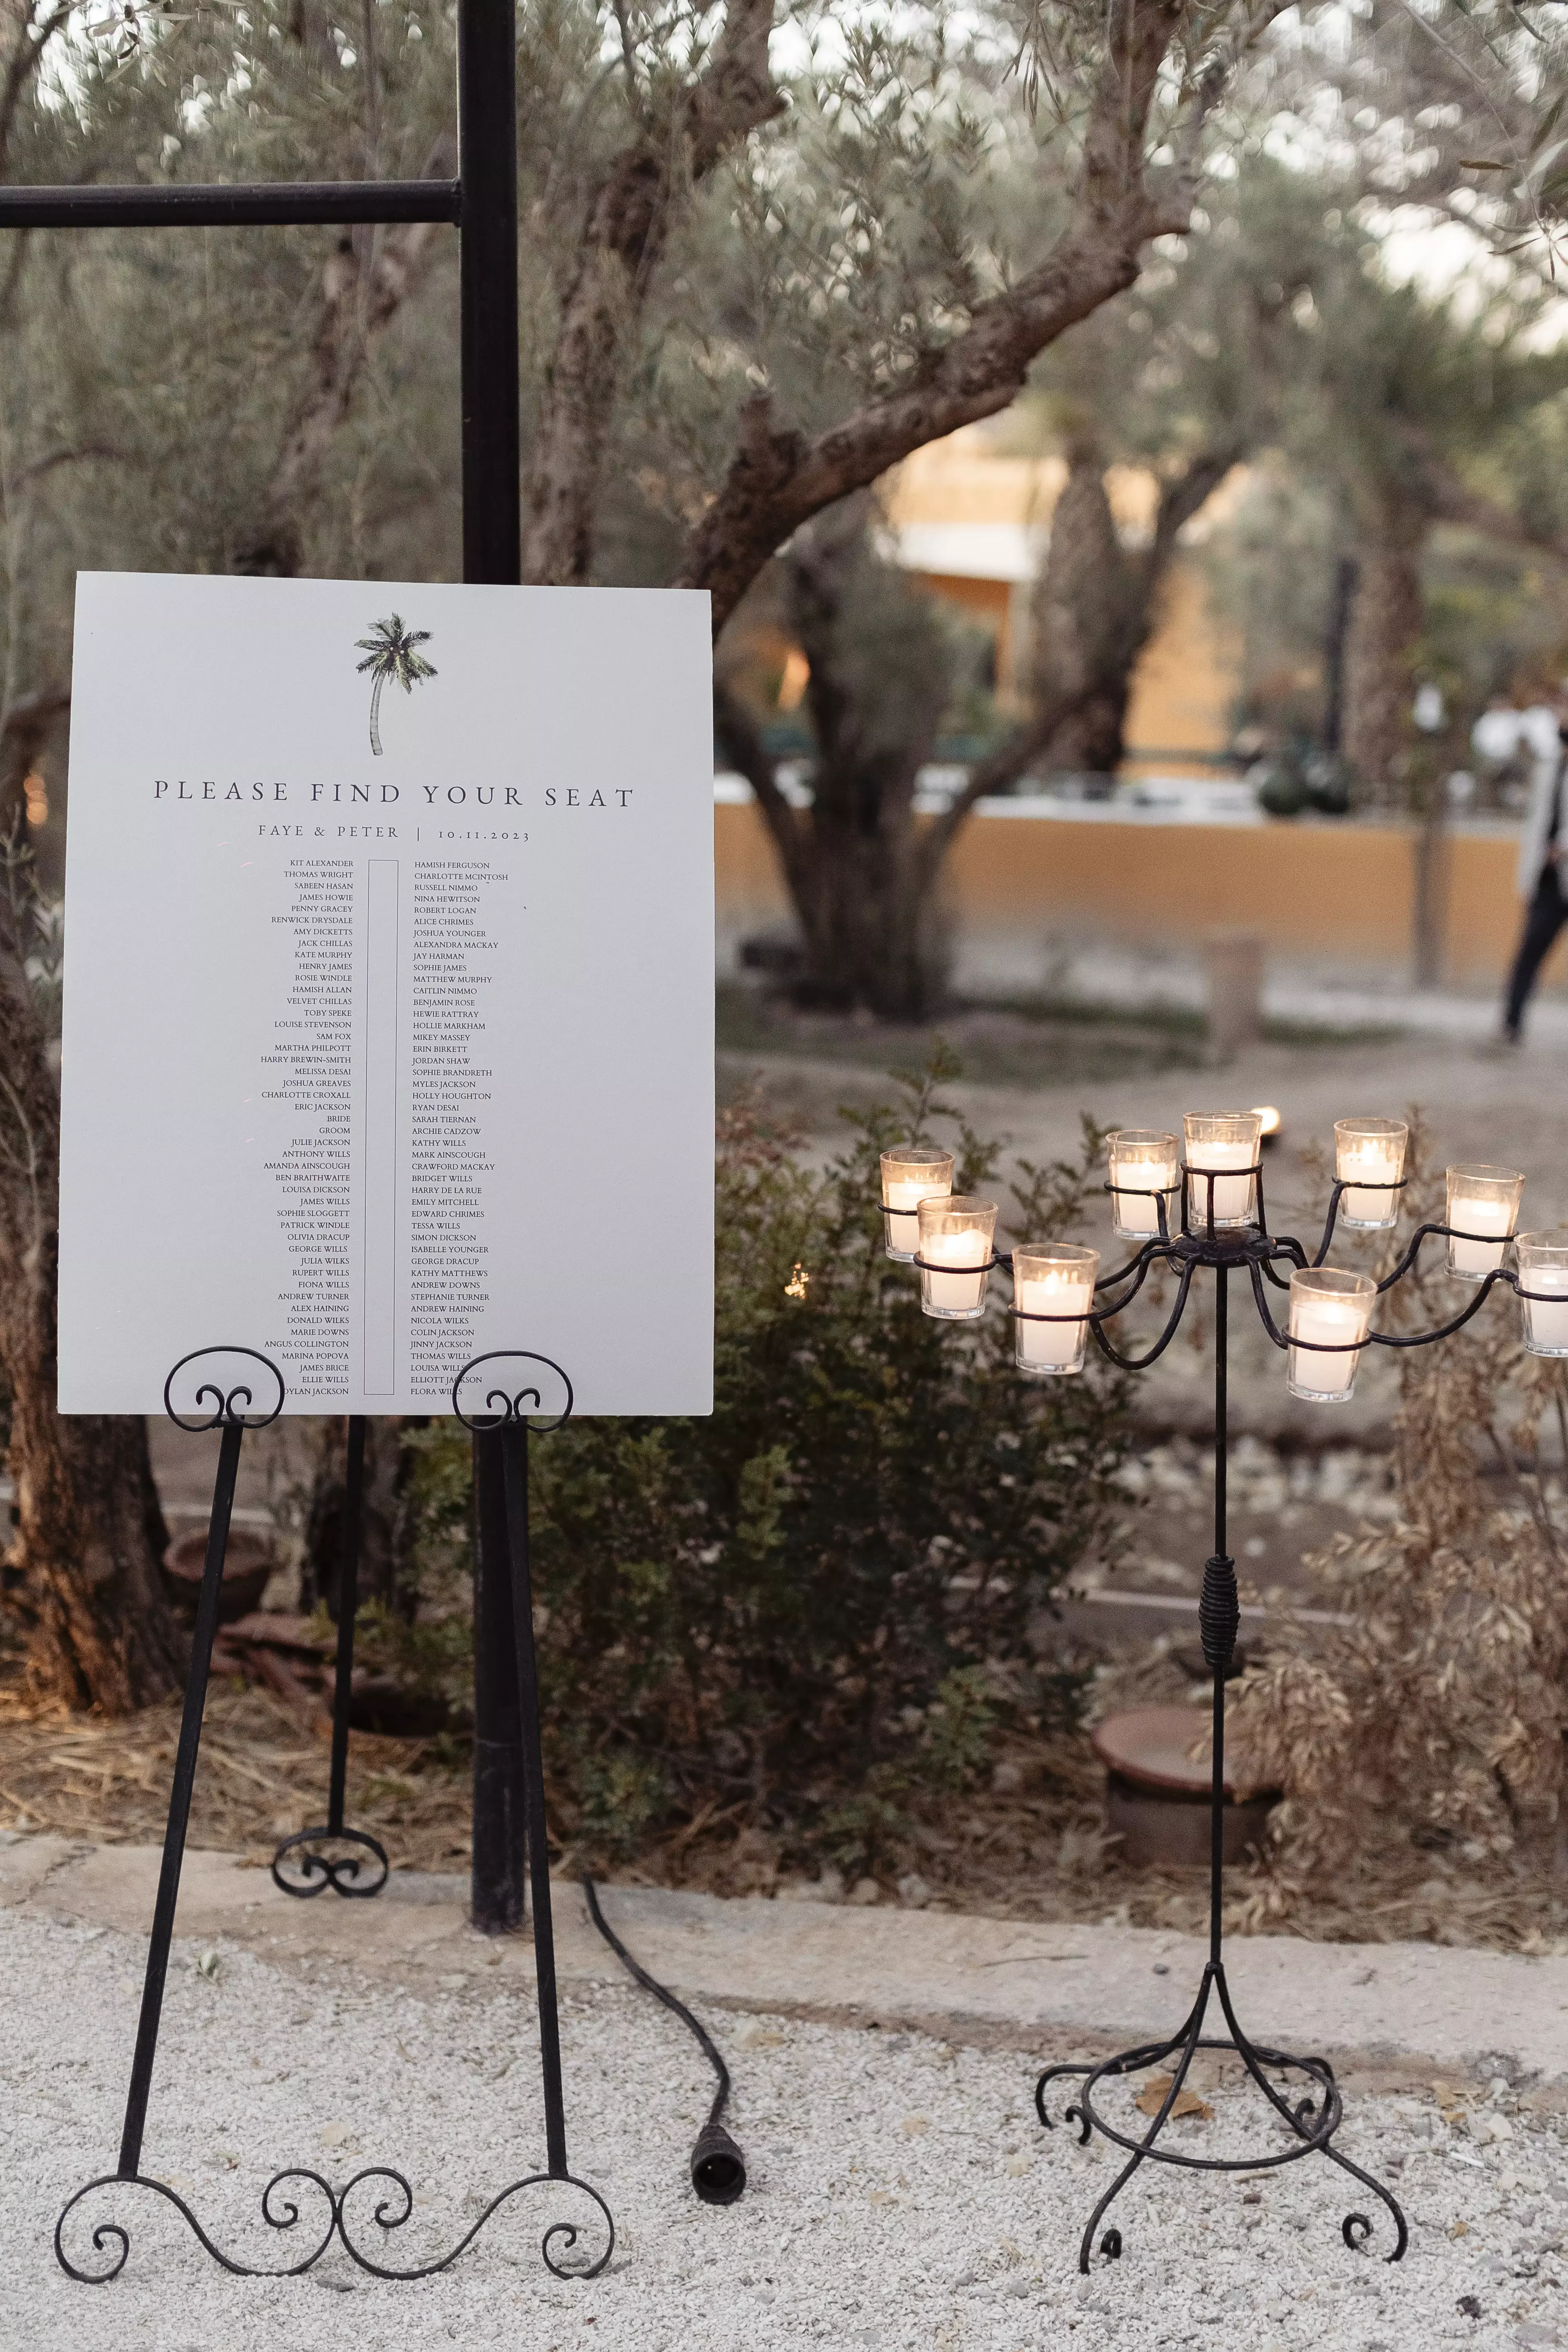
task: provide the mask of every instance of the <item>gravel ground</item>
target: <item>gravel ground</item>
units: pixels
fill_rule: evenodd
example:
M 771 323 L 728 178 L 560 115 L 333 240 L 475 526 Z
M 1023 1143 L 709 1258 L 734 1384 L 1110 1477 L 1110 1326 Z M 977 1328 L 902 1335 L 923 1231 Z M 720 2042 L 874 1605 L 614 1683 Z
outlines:
M 592 2284 L 552 2281 L 537 2259 L 542 2227 L 569 2211 L 563 2197 L 500 2214 L 449 2274 L 416 2284 L 382 2284 L 355 2271 L 337 2247 L 303 2280 L 235 2281 L 204 2258 L 177 2218 L 146 2191 L 104 2192 L 92 2218 L 124 2218 L 134 2240 L 126 2273 L 102 2290 L 70 2284 L 56 2269 L 49 2234 L 66 2196 L 113 2163 L 145 1946 L 138 1937 L 0 1915 L 0 1961 L 10 1999 L 0 2126 L 0 2345 L 72 2352 L 411 2352 L 447 2344 L 652 2352 L 800 2345 L 1020 2352 L 1065 2339 L 1117 2352 L 1192 2343 L 1237 2352 L 1313 2346 L 1338 2352 L 1404 2352 L 1434 2340 L 1492 2347 L 1568 2345 L 1568 2126 L 1496 2084 L 1352 2099 L 1340 2143 L 1353 2158 L 1397 2181 L 1412 2220 L 1411 2251 L 1397 2271 L 1341 2242 L 1344 2177 L 1320 2160 L 1222 2183 L 1167 2169 L 1121 2203 L 1126 2256 L 1081 2283 L 1074 2269 L 1078 2232 L 1110 2173 L 1109 2155 L 1035 2123 L 1026 2057 L 942 2045 L 918 2035 L 733 2016 L 719 2021 L 738 2079 L 732 2122 L 752 2167 L 746 2200 L 726 2211 L 700 2207 L 685 2184 L 685 2155 L 709 2095 L 701 2062 L 677 2023 L 627 1987 L 566 2001 L 563 2021 L 571 2152 L 615 2209 L 620 2235 L 610 2269 Z M 364 2163 L 397 2160 L 416 2184 L 416 2214 L 384 2257 L 412 2263 L 448 2246 L 542 2146 L 531 2003 L 451 1981 L 434 2000 L 373 1992 L 339 1966 L 278 1970 L 243 1952 L 176 1944 L 145 2158 L 240 2259 L 279 2258 L 257 2214 L 261 2184 L 290 2159 L 342 2180 Z M 1280 2143 L 1225 2076 L 1203 2078 L 1215 2116 L 1179 2126 L 1193 2152 Z

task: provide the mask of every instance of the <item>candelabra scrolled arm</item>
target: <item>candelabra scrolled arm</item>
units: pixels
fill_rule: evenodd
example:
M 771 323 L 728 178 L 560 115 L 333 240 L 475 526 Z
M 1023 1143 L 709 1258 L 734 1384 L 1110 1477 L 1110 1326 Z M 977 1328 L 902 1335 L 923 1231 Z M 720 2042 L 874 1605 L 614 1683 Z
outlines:
M 1450 1321 L 1427 1331 L 1405 1334 L 1369 1330 L 1364 1339 L 1348 1344 L 1342 1340 L 1321 1341 L 1294 1337 L 1287 1330 L 1282 1332 L 1273 1319 L 1263 1288 L 1264 1266 L 1255 1258 L 1249 1264 L 1254 1297 L 1261 1322 L 1273 1344 L 1280 1349 L 1296 1349 L 1313 1353 L 1357 1353 L 1371 1345 L 1405 1349 L 1432 1344 L 1456 1334 L 1473 1319 L 1499 1283 L 1522 1296 L 1517 1277 L 1507 1268 L 1494 1268 L 1483 1277 L 1468 1305 Z M 1423 1228 L 1444 1231 L 1447 1228 Z
M 1368 1332 L 1368 1343 L 1394 1348 L 1410 1348 L 1431 1344 L 1451 1336 L 1465 1327 L 1479 1311 L 1495 1286 L 1500 1284 L 1518 1293 L 1520 1286 L 1516 1276 L 1509 1270 L 1500 1266 L 1491 1270 L 1482 1278 L 1471 1301 L 1460 1314 L 1448 1322 L 1429 1331 L 1411 1334 Z
M 1121 1297 L 1099 1311 L 1110 1315 L 1120 1313 L 1138 1294 L 1153 1265 L 1173 1263 L 1173 1250 L 1165 1237 L 1152 1237 L 1123 1266 L 1098 1279 L 1094 1286 L 1096 1292 L 1114 1289 L 1117 1285 L 1131 1276 L 1131 1286 Z
M 1264 1289 L 1264 1276 L 1269 1269 L 1260 1261 L 1255 1257 L 1247 1263 L 1255 1301 L 1259 1318 L 1268 1337 L 1277 1348 L 1283 1349 L 1289 1345 L 1289 1337 L 1275 1324 Z M 1278 1276 L 1272 1276 L 1277 1286 L 1288 1288 L 1288 1284 L 1280 1285 Z
M 1124 1300 L 1089 1315 L 1087 1319 L 1098 1348 L 1113 1363 L 1123 1370 L 1140 1370 L 1153 1363 L 1164 1351 L 1175 1333 L 1184 1314 L 1197 1260 L 1189 1258 L 1181 1261 L 1181 1270 L 1173 1306 L 1160 1336 L 1143 1355 L 1135 1357 L 1124 1356 L 1106 1337 L 1101 1325 L 1121 1312 L 1128 1301 Z
M 1313 1267 L 1320 1267 L 1324 1265 L 1336 1229 L 1341 1201 L 1346 1187 L 1343 1181 L 1336 1176 L 1331 1186 L 1321 1238 L 1317 1251 L 1310 1263 Z

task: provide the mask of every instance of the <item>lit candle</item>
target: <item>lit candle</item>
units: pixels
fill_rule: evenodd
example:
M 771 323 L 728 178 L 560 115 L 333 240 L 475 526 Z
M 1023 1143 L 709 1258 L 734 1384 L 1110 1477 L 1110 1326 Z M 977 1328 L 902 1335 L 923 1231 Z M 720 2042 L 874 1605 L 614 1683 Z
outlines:
M 1179 1171 L 1179 1148 L 1174 1135 L 1152 1130 L 1125 1129 L 1113 1132 L 1108 1139 L 1109 1176 L 1111 1188 L 1114 1231 L 1121 1236 L 1132 1238 L 1152 1236 L 1160 1232 L 1156 1192 L 1166 1196 L 1167 1231 L 1174 1227 L 1173 1207 Z
M 1397 1187 L 1402 1180 L 1408 1137 L 1408 1127 L 1403 1122 L 1365 1118 L 1335 1121 L 1336 1175 L 1348 1188 L 1340 1198 L 1340 1222 L 1352 1230 L 1377 1230 L 1394 1226 L 1397 1216 Z
M 922 1311 L 941 1319 L 978 1319 L 984 1313 L 997 1204 L 963 1195 L 928 1197 L 918 1208 Z
M 1488 1165 L 1451 1166 L 1447 1172 L 1447 1224 L 1455 1230 L 1449 1239 L 1448 1271 L 1462 1279 L 1477 1282 L 1503 1264 L 1507 1238 L 1512 1234 L 1524 1178 L 1520 1172 Z M 1498 1239 L 1475 1238 L 1496 1235 Z
M 1097 1250 L 1068 1244 L 1020 1244 L 1013 1253 L 1016 1362 L 1019 1370 L 1037 1376 L 1078 1373 L 1082 1368 L 1089 1328 L 1085 1318 L 1092 1309 L 1100 1255 Z M 1079 1318 L 1069 1320 L 1029 1320 L 1031 1317 Z
M 951 1195 L 953 1167 L 952 1154 L 905 1145 L 881 1154 L 881 1176 L 887 1255 L 900 1262 L 910 1263 L 919 1253 L 918 1207 L 922 1199 Z
M 1237 1174 L 1222 1173 L 1212 1185 L 1212 1218 L 1215 1228 L 1234 1228 L 1256 1223 L 1256 1173 L 1261 1133 L 1261 1116 L 1256 1110 L 1186 1116 L 1184 1125 L 1188 1183 L 1188 1220 L 1194 1233 L 1206 1232 L 1210 1212 L 1209 1171 L 1247 1171 Z
M 1527 1351 L 1540 1356 L 1568 1357 L 1568 1230 L 1559 1230 L 1518 1237 L 1516 1247 L 1521 1292 L 1538 1295 L 1521 1297 L 1524 1344 Z
M 1315 1402 L 1345 1402 L 1352 1394 L 1357 1361 L 1356 1349 L 1366 1339 L 1376 1287 L 1370 1276 L 1323 1267 L 1295 1270 L 1291 1276 L 1289 1324 L 1290 1340 L 1312 1343 L 1305 1347 L 1292 1345 L 1289 1353 L 1287 1387 L 1291 1394 Z

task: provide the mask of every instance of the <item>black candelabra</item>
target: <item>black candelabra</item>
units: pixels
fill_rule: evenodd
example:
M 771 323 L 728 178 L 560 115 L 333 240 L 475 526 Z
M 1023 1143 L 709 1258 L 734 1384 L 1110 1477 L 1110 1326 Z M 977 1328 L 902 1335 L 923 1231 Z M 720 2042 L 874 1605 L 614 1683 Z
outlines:
M 262 2217 L 281 2234 L 300 2227 L 301 2193 L 324 2200 L 305 2252 L 290 2238 L 286 2260 L 268 2265 L 243 2263 L 218 2247 L 183 2196 L 142 2168 L 142 2158 L 241 1447 L 245 1433 L 275 1421 L 285 1403 L 283 1377 L 258 1351 L 238 1347 L 197 1350 L 175 1365 L 164 1387 L 165 1409 L 183 1430 L 221 1433 L 219 1456 L 117 2170 L 89 2181 L 68 2200 L 55 2227 L 55 2253 L 67 2274 L 82 2284 L 105 2284 L 123 2269 L 132 2247 L 125 2223 L 108 2216 L 89 2224 L 93 2262 L 67 2251 L 68 2223 L 85 2200 L 132 2189 L 147 2189 L 178 2210 L 207 2253 L 236 2275 L 289 2276 L 310 2270 L 336 2238 L 358 2266 L 380 2279 L 406 2280 L 429 2276 L 452 2263 L 500 2209 L 532 2189 L 569 2188 L 588 2202 L 584 2221 L 554 2220 L 542 2233 L 542 2259 L 557 2277 L 593 2278 L 607 2264 L 616 2240 L 613 2218 L 602 2195 L 568 2168 L 529 1554 L 528 1480 L 529 1412 L 542 1411 L 538 1370 L 523 1387 L 481 1369 L 506 1363 L 540 1368 L 559 1381 L 563 1405 L 544 1428 L 559 1428 L 573 1412 L 572 1384 L 558 1364 L 525 1350 L 495 1351 L 466 1366 L 454 1385 L 452 1406 L 472 1433 L 482 1474 L 481 1517 L 487 1492 L 500 1502 L 500 1525 L 489 1529 L 489 1564 L 507 1559 L 516 1699 L 521 1724 L 526 1818 L 510 1825 L 526 1848 L 530 1872 L 547 2166 L 503 2186 L 457 2243 L 432 2260 L 399 2267 L 384 2260 L 390 2233 L 410 2220 L 415 2198 L 407 2178 L 389 2165 L 365 2167 L 338 2189 L 309 2166 L 288 2167 L 272 2177 L 262 2194 Z M 352 1592 L 347 1579 L 342 1597 L 332 1807 L 339 1827 L 300 1835 L 366 1837 L 342 1829 L 342 1750 L 352 1649 L 341 1640 L 344 1622 L 352 1630 Z M 354 2236 L 349 2203 L 358 2191 L 381 2240 L 373 2254 Z M 479 1411 L 464 1408 L 463 1387 L 476 1378 L 488 1383 Z M 602 2223 L 605 2243 L 595 2255 L 592 2237 L 579 2259 L 572 2259 L 584 2225 L 595 2233 Z M 357 1457 L 363 1474 L 363 1422 Z
M 1212 1770 L 1210 1797 L 1209 1951 L 1193 2002 L 1174 2032 L 1099 2062 L 1054 2064 L 1041 2074 L 1034 2095 L 1041 2124 L 1050 2129 L 1047 2089 L 1057 2078 L 1081 2078 L 1065 2114 L 1085 2146 L 1096 2131 L 1127 2158 L 1089 2218 L 1079 2244 L 1079 2269 L 1087 2273 L 1096 2247 L 1109 2260 L 1123 2252 L 1120 2229 L 1101 2226 L 1112 2203 L 1143 2164 L 1151 2160 L 1200 2171 L 1256 2173 L 1321 2153 L 1382 2202 L 1396 2233 L 1388 2262 L 1398 2262 L 1409 2242 L 1406 2218 L 1393 2193 L 1331 2143 L 1343 2117 L 1342 2095 L 1325 2057 L 1296 2054 L 1252 2041 L 1238 2021 L 1223 1954 L 1226 1689 L 1240 1622 L 1235 1563 L 1226 1551 L 1228 1283 L 1233 1270 L 1247 1276 L 1262 1326 L 1276 1347 L 1333 1357 L 1352 1368 L 1366 1345 L 1409 1349 L 1442 1340 L 1468 1325 L 1499 1284 L 1528 1301 L 1561 1305 L 1562 1293 L 1532 1291 L 1500 1263 L 1509 1234 L 1423 1223 L 1382 1282 L 1363 1284 L 1369 1298 L 1386 1293 L 1415 1267 L 1424 1243 L 1435 1235 L 1481 1247 L 1499 1261 L 1480 1273 L 1475 1296 L 1461 1312 L 1436 1328 L 1412 1334 L 1370 1329 L 1370 1304 L 1358 1338 L 1313 1339 L 1276 1323 L 1268 1292 L 1291 1287 L 1281 1265 L 1303 1272 L 1323 1268 L 1346 1192 L 1384 1194 L 1391 1209 L 1405 1182 L 1336 1178 L 1321 1243 L 1310 1260 L 1300 1242 L 1268 1233 L 1257 1143 L 1251 1165 L 1220 1171 L 1181 1162 L 1161 1187 L 1141 1187 L 1121 1173 L 1108 1189 L 1121 1201 L 1152 1202 L 1154 1231 L 1126 1264 L 1092 1285 L 1106 1303 L 1088 1307 L 1088 1285 L 1074 1312 L 1039 1312 L 1020 1306 L 1016 1254 L 929 1258 L 924 1230 L 915 1250 L 895 1248 L 894 1234 L 909 1233 L 911 1211 L 883 1202 L 889 1252 L 926 1276 L 977 1276 L 978 1304 L 960 1309 L 964 1320 L 984 1311 L 984 1276 L 999 1265 L 1013 1277 L 1016 1324 L 1087 1327 L 1103 1355 L 1123 1370 L 1141 1371 L 1161 1357 L 1178 1329 L 1199 1268 L 1213 1271 L 1215 1288 L 1214 1551 L 1205 1567 L 1199 1613 L 1203 1654 L 1212 1677 Z M 1236 2057 L 1289 2137 L 1260 2154 L 1205 2158 L 1169 2144 L 1164 2137 L 1198 2052 L 1222 2052 Z M 1142 1354 L 1121 1353 L 1104 1329 L 1130 1307 L 1155 1266 L 1175 1274 L 1175 1295 L 1163 1329 Z M 1173 2069 L 1148 2128 L 1135 2136 L 1107 2118 L 1096 2102 L 1101 2085 L 1170 2062 Z M 1215 1217 L 1215 1184 L 1247 1187 L 1246 1217 Z M 1346 2244 L 1356 2248 L 1373 2234 L 1370 2216 L 1352 2210 L 1341 2224 Z M 1180 1186 L 1181 1229 L 1173 1231 L 1168 1206 Z M 1349 1395 L 1349 1373 L 1339 1388 L 1298 1392 Z M 1205 2024 L 1223 2021 L 1224 2033 L 1205 2033 Z M 1070 1371 L 1072 1361 L 1033 1367 Z M 992 1204 L 953 1202 L 970 1213 Z M 1393 1213 L 1361 1223 L 1393 1224 Z M 1031 1370 L 1020 1340 L 1020 1367 Z

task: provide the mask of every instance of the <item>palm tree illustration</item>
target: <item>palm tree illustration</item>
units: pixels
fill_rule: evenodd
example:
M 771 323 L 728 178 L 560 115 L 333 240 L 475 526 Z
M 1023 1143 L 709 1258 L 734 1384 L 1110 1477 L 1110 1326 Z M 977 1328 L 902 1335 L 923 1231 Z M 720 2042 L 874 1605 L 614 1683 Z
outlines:
M 374 755 L 381 756 L 383 748 L 379 733 L 379 708 L 384 687 L 390 681 L 401 685 L 405 693 L 411 693 L 416 681 L 437 676 L 435 668 L 414 649 L 430 639 L 429 631 L 405 630 L 398 614 L 374 622 L 371 635 L 355 643 L 368 656 L 356 667 L 359 673 L 371 672 L 374 679 L 370 716 L 370 740 Z

